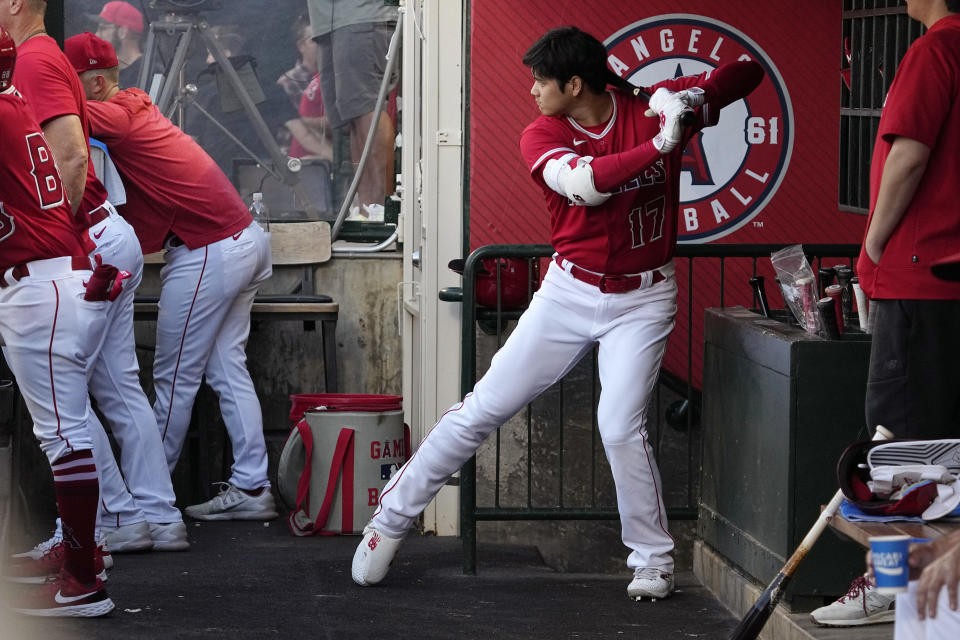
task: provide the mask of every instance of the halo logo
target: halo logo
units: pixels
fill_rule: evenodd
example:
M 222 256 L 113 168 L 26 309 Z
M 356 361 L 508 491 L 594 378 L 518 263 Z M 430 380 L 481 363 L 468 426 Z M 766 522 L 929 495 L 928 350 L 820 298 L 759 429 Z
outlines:
M 753 60 L 764 66 L 765 76 L 759 87 L 747 97 L 724 108 L 718 124 L 695 135 L 685 148 L 680 190 L 679 242 L 702 243 L 726 236 L 749 222 L 767 205 L 782 181 L 788 167 L 793 145 L 794 125 L 790 99 L 780 74 L 766 54 L 745 34 L 715 19 L 689 14 L 668 14 L 635 22 L 605 39 L 609 66 L 619 75 L 636 85 L 648 86 L 667 78 L 699 74 L 738 60 Z

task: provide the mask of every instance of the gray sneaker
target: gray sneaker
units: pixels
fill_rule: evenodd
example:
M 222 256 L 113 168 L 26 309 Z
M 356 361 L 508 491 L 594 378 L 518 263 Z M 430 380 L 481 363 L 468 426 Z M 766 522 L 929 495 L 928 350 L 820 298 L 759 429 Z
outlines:
M 149 523 L 150 533 L 153 543 L 153 551 L 182 551 L 187 550 L 191 547 L 187 537 L 187 531 L 185 525 L 182 521 L 167 523 Z
M 864 576 L 859 576 L 851 584 L 847 593 L 834 602 L 811 612 L 811 620 L 818 625 L 834 627 L 856 626 L 891 622 L 895 620 L 895 607 L 896 596 L 877 593 L 876 588 L 871 585 Z
M 115 527 L 101 526 L 101 539 L 104 547 L 112 553 L 122 553 L 148 551 L 153 548 L 153 542 L 147 522 L 142 521 L 136 523 Z
M 665 598 L 672 594 L 674 587 L 674 578 L 672 573 L 668 573 L 656 567 L 648 567 L 646 568 L 636 568 L 633 579 L 626 590 L 629 598 L 636 600 L 640 600 L 644 598 L 648 598 L 653 600 Z
M 272 520 L 278 516 L 273 497 L 269 488 L 265 488 L 258 496 L 253 496 L 226 482 L 220 482 L 220 493 L 213 498 L 203 503 L 186 507 L 183 512 L 191 518 L 208 521 L 217 520 Z

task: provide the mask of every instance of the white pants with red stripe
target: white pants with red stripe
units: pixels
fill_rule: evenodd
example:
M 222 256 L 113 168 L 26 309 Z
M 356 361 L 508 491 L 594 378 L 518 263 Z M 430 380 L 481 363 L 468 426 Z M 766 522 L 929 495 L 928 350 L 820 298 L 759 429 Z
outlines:
M 270 485 L 267 476 L 267 459 L 260 404 L 246 366 L 245 348 L 250 328 L 250 314 L 257 287 L 272 274 L 269 238 L 255 222 L 241 232 L 193 251 L 184 245 L 168 248 L 165 254 L 166 265 L 161 270 L 162 283 L 157 324 L 157 342 L 153 373 L 156 398 L 153 408 L 164 444 L 169 471 L 176 466 L 189 426 L 195 397 L 204 376 L 219 398 L 221 414 L 231 443 L 234 461 L 229 482 L 242 489 L 254 489 Z
M 96 415 L 90 413 L 90 434 L 93 439 L 96 463 L 100 472 L 101 504 L 99 524 L 114 527 L 140 522 L 166 523 L 182 521 L 181 513 L 174 505 L 176 498 L 153 411 L 140 383 L 134 334 L 133 307 L 135 292 L 141 281 L 143 270 L 143 255 L 133 228 L 106 203 L 111 215 L 89 228 L 87 233 L 96 246 L 91 255 L 99 254 L 103 262 L 129 272 L 131 276 L 123 281 L 121 294 L 107 306 L 107 322 L 103 343 L 89 371 L 89 390 L 107 421 L 119 446 L 121 474 L 106 434 Z
M 598 408 L 598 427 L 615 482 L 624 543 L 630 550 L 626 563 L 630 568 L 655 567 L 672 572 L 674 541 L 669 534 L 660 485 L 660 476 L 646 432 L 647 408 L 676 312 L 676 282 L 672 276 L 650 287 L 624 293 L 604 294 L 597 287 L 578 281 L 552 262 L 544 282 L 503 347 L 495 355 L 488 371 L 463 401 L 446 412 L 420 445 L 413 458 L 396 473 L 384 489 L 371 525 L 392 537 L 401 537 L 449 478 L 472 456 L 485 438 L 565 374 L 586 354 L 599 343 L 599 372 L 602 390 Z
M 93 448 L 88 434 L 87 417 L 91 413 L 86 381 L 88 364 L 102 339 L 107 302 L 85 302 L 83 281 L 91 276 L 90 271 L 73 271 L 70 258 L 55 258 L 27 263 L 30 275 L 17 280 L 8 269 L 3 278 L 8 285 L 0 289 L 0 334 L 4 357 L 14 375 L 34 424 L 34 432 L 48 460 L 52 463 L 67 454 Z

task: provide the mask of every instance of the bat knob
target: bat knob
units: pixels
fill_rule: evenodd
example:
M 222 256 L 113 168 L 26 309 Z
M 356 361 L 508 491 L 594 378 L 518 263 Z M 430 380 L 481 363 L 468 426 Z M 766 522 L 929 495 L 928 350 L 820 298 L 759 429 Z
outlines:
M 682 113 L 680 117 L 680 123 L 685 127 L 689 127 L 693 125 L 695 120 L 695 115 L 693 111 L 689 110 Z
M 892 439 L 895 437 L 893 433 L 885 427 L 881 425 L 877 425 L 874 440 L 883 439 Z

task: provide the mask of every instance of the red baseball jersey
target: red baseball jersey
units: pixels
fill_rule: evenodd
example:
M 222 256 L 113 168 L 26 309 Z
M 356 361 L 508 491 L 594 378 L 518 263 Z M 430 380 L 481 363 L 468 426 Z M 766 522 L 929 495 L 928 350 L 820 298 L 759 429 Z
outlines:
M 314 118 L 321 117 L 325 114 L 320 86 L 319 75 L 315 75 L 305 90 L 301 97 L 299 108 L 299 115 L 302 117 L 309 117 Z M 290 144 L 289 156 L 299 158 L 309 154 L 308 152 L 295 137 Z
M 885 163 L 896 136 L 904 136 L 927 145 L 931 151 L 924 174 L 911 201 L 888 241 L 878 265 L 862 250 L 857 265 L 860 285 L 870 298 L 891 299 L 960 299 L 960 282 L 949 282 L 938 279 L 929 271 L 932 264 L 956 253 L 960 242 L 960 214 L 956 205 L 960 199 L 960 184 L 956 181 L 960 170 L 960 155 L 957 151 L 960 134 L 960 15 L 950 15 L 939 20 L 911 45 L 899 66 L 888 93 L 881 116 L 871 164 L 871 219 L 875 207 Z
M 14 83 L 28 101 L 38 122 L 42 125 L 58 116 L 77 115 L 80 119 L 85 133 L 89 135 L 85 95 L 77 74 L 53 38 L 46 35 L 39 35 L 30 38 L 19 46 L 14 76 Z M 107 199 L 107 192 L 94 173 L 93 165 L 89 162 L 85 191 L 76 215 L 77 229 L 86 230 L 90 226 L 87 214 L 102 205 Z
M 107 102 L 90 101 L 88 105 L 92 135 L 106 144 L 125 186 L 128 202 L 118 210 L 134 228 L 144 253 L 159 251 L 171 230 L 192 250 L 241 232 L 252 222 L 252 217 L 233 185 L 208 154 L 190 137 L 164 117 L 144 92 L 135 87 L 120 91 Z
M 0 269 L 39 259 L 69 256 L 83 256 L 87 253 L 72 222 L 71 210 L 50 150 L 26 102 L 14 89 L 0 93 L 0 212 Z
M 521 153 L 535 181 L 543 191 L 550 214 L 552 246 L 561 256 L 588 270 L 609 274 L 633 274 L 660 267 L 674 256 L 677 234 L 677 214 L 679 199 L 679 178 L 684 144 L 703 123 L 687 129 L 683 143 L 648 166 L 639 168 L 635 177 L 612 191 L 613 195 L 600 206 L 576 206 L 546 184 L 541 173 L 547 161 L 575 155 L 597 157 L 627 151 L 653 138 L 659 131 L 659 118 L 644 116 L 648 101 L 610 90 L 613 110 L 610 120 L 595 127 L 583 127 L 569 116 L 541 116 L 522 132 L 520 142 Z M 701 84 L 707 73 L 664 81 L 646 89 L 650 93 L 662 86 L 674 91 Z

